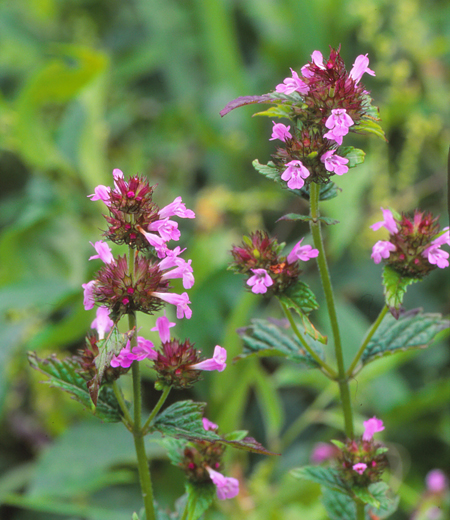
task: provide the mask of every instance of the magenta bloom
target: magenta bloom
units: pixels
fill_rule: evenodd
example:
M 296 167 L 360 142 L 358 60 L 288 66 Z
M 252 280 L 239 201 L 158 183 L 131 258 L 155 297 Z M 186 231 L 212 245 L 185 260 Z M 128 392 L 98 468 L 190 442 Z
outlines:
M 333 172 L 338 175 L 342 175 L 348 172 L 348 167 L 346 166 L 349 161 L 347 158 L 344 158 L 337 155 L 334 155 L 336 150 L 329 150 L 322 155 L 320 160 L 324 165 L 327 171 Z
M 273 285 L 273 280 L 269 275 L 266 270 L 261 268 L 262 269 L 251 269 L 254 275 L 248 279 L 246 283 L 251 287 L 254 294 L 263 294 L 267 292 L 267 288 Z
M 330 131 L 323 135 L 328 139 L 336 141 L 338 145 L 342 145 L 343 136 L 347 135 L 349 131 L 349 127 L 353 125 L 354 123 L 351 117 L 347 114 L 346 109 L 333 109 L 330 116 L 328 118 L 325 123 L 325 125 Z
M 323 61 L 323 56 L 321 52 L 317 50 L 311 54 L 311 56 L 312 62 L 318 67 L 323 70 L 325 70 L 325 67 Z M 314 74 L 310 69 L 310 65 L 309 63 L 307 64 L 301 68 L 302 75 L 306 78 L 310 78 L 314 76 Z
M 183 287 L 186 289 L 190 289 L 194 284 L 195 280 L 193 274 L 193 270 L 191 266 L 192 259 L 187 262 L 182 258 L 177 258 L 174 262 L 178 266 L 174 269 L 165 273 L 162 277 L 162 281 L 163 280 L 178 278 L 182 278 L 183 282 Z M 163 260 L 160 264 L 160 270 L 161 268 L 161 264 L 165 261 Z
M 99 339 L 101 340 L 104 339 L 106 333 L 109 332 L 114 324 L 113 320 L 110 319 L 109 314 L 110 311 L 107 307 L 101 306 L 97 308 L 96 314 L 96 318 L 91 322 L 91 328 L 97 329 Z
M 149 359 L 154 360 L 157 358 L 158 354 L 154 349 L 154 345 L 151 341 L 139 336 L 138 335 L 137 342 L 137 346 L 134 347 L 131 352 L 131 356 L 134 357 L 134 360 L 141 361 L 145 359 Z
M 82 288 L 84 289 L 84 306 L 85 310 L 89 310 L 93 308 L 95 303 L 94 294 L 94 287 L 97 281 L 93 280 L 85 284 L 82 284 Z
M 104 263 L 109 264 L 113 262 L 114 260 L 111 249 L 107 243 L 100 240 L 94 243 L 90 242 L 91 245 L 96 249 L 97 255 L 91 256 L 88 260 L 97 259 L 101 259 Z
M 283 93 L 287 95 L 292 94 L 295 90 L 301 94 L 307 94 L 309 91 L 309 87 L 301 80 L 296 72 L 291 68 L 292 78 L 288 78 L 284 79 L 283 83 L 276 86 L 276 92 Z
M 307 245 L 301 246 L 301 244 L 304 239 L 303 237 L 293 248 L 287 257 L 288 264 L 292 264 L 298 260 L 304 261 L 308 261 L 309 259 L 317 257 L 319 254 L 319 250 L 311 247 L 313 246 Z
M 130 348 L 130 341 L 128 341 L 125 347 L 121 350 L 119 354 L 111 359 L 110 365 L 115 368 L 120 367 L 118 366 L 125 368 L 129 368 L 135 359 L 135 356 L 131 353 Z
M 427 258 L 430 264 L 435 265 L 440 268 L 444 268 L 449 266 L 449 253 L 445 251 L 440 249 L 440 246 L 446 244 L 450 245 L 450 232 L 448 227 L 444 229 L 444 233 L 432 241 L 430 245 L 423 251 L 422 255 Z
M 372 252 L 371 256 L 376 264 L 380 263 L 382 259 L 386 259 L 390 257 L 390 252 L 396 250 L 396 246 L 388 241 L 377 241 L 372 248 Z
M 173 293 L 169 293 L 153 292 L 152 295 L 165 301 L 171 304 L 176 305 L 177 309 L 177 319 L 181 319 L 184 317 L 190 319 L 192 315 L 192 311 L 189 307 L 190 302 L 188 294 L 185 292 L 180 295 Z
M 167 246 L 165 241 L 159 236 L 153 233 L 145 232 L 142 228 L 138 227 L 139 230 L 144 236 L 151 246 L 155 248 L 156 251 L 159 258 L 163 258 L 167 255 L 169 250 Z
M 362 438 L 365 441 L 370 441 L 375 433 L 379 432 L 385 429 L 382 419 L 378 419 L 374 416 L 373 418 L 369 419 L 363 423 L 365 429 Z
M 272 121 L 274 125 L 273 127 L 272 136 L 269 140 L 273 140 L 278 139 L 284 142 L 285 142 L 287 138 L 291 139 L 293 137 L 292 136 L 289 131 L 290 127 L 285 125 L 281 123 L 276 123 Z
M 102 200 L 108 207 L 110 204 L 110 187 L 107 187 L 103 185 L 100 185 L 95 188 L 94 193 L 95 194 L 88 195 L 88 199 L 89 198 L 93 201 Z
M 367 464 L 363 463 L 357 463 L 352 466 L 353 470 L 362 475 L 367 468 Z
M 173 240 L 178 241 L 180 237 L 181 233 L 178 229 L 178 223 L 167 219 L 155 221 L 148 226 L 148 231 L 158 232 L 164 242 L 168 242 L 166 241 Z
M 191 210 L 186 208 L 185 204 L 182 201 L 182 197 L 180 196 L 175 198 L 175 200 L 170 204 L 159 210 L 159 218 L 164 219 L 168 218 L 172 216 L 177 216 L 181 218 L 195 218 L 195 213 Z
M 202 420 L 203 426 L 206 431 L 213 431 L 218 429 L 218 425 L 210 421 L 206 418 L 202 418 Z
M 356 59 L 350 72 L 350 76 L 355 82 L 357 85 L 365 72 L 375 77 L 375 72 L 368 67 L 369 61 L 367 55 L 359 55 Z
M 220 473 L 215 471 L 208 467 L 207 466 L 207 470 L 209 474 L 211 479 L 216 486 L 217 490 L 217 495 L 220 500 L 230 499 L 235 497 L 239 492 L 239 482 L 236 478 L 226 477 Z
M 209 371 L 218 370 L 216 371 L 222 372 L 226 367 L 226 363 L 227 353 L 226 349 L 221 347 L 217 345 L 214 351 L 213 357 L 205 360 L 196 364 L 190 366 L 190 369 Z
M 176 325 L 176 324 L 169 321 L 164 312 L 164 316 L 157 318 L 155 327 L 150 330 L 153 331 L 158 331 L 162 344 L 170 341 L 170 328 Z
M 328 443 L 320 442 L 314 445 L 312 453 L 310 458 L 311 462 L 315 464 L 319 464 L 327 460 L 334 458 L 338 452 L 337 448 L 333 445 Z
M 396 222 L 393 216 L 391 211 L 389 209 L 385 209 L 381 208 L 384 220 L 376 223 L 370 226 L 372 230 L 376 231 L 382 227 L 384 227 L 392 234 L 398 234 L 398 227 Z
M 426 485 L 428 490 L 432 493 L 441 493 L 447 489 L 448 485 L 448 481 L 446 476 L 441 469 L 434 469 L 429 472 L 426 476 Z
M 293 160 L 286 164 L 287 167 L 282 174 L 281 177 L 282 180 L 287 181 L 287 186 L 291 189 L 300 189 L 305 185 L 304 181 L 310 174 L 309 170 L 306 168 L 300 160 Z

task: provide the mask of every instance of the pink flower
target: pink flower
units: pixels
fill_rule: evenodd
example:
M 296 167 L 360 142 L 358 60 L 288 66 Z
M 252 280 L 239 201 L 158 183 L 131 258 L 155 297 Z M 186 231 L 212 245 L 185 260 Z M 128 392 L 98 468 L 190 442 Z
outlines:
M 96 282 L 97 281 L 93 280 L 85 284 L 82 284 L 82 288 L 84 289 L 84 306 L 85 310 L 89 310 L 93 308 L 95 303 L 94 295 L 93 290 L 96 283 Z
M 208 467 L 206 467 L 211 479 L 216 486 L 217 490 L 217 495 L 220 500 L 223 500 L 233 498 L 239 493 L 239 482 L 236 478 L 226 477 L 220 473 L 215 471 Z
M 110 187 L 107 187 L 103 185 L 100 185 L 95 188 L 94 193 L 95 194 L 88 195 L 88 199 L 89 198 L 93 201 L 102 200 L 108 207 L 110 204 L 109 200 L 110 194 Z
M 330 131 L 323 135 L 328 139 L 336 141 L 338 145 L 342 145 L 343 136 L 347 135 L 349 131 L 349 127 L 353 125 L 354 123 L 350 116 L 346 113 L 346 109 L 332 109 L 331 114 L 326 121 L 325 125 Z
M 254 294 L 263 294 L 267 292 L 267 287 L 273 286 L 273 281 L 265 269 L 250 269 L 255 274 L 248 279 L 246 283 L 251 287 Z
M 310 174 L 309 170 L 303 165 L 301 161 L 297 160 L 293 160 L 286 164 L 287 167 L 282 174 L 281 177 L 282 180 L 287 181 L 287 186 L 291 189 L 301 189 L 304 185 L 304 181 Z
M 107 243 L 100 240 L 94 243 L 88 242 L 96 249 L 97 255 L 91 256 L 88 260 L 97 259 L 101 259 L 104 263 L 109 264 L 113 262 L 114 260 L 111 249 Z
M 172 240 L 178 241 L 180 237 L 180 232 L 178 229 L 178 223 L 167 219 L 155 221 L 148 226 L 148 231 L 153 231 L 158 233 L 165 242 Z
M 96 318 L 91 322 L 91 328 L 97 329 L 99 339 L 102 340 L 107 332 L 109 332 L 114 324 L 113 320 L 110 319 L 109 314 L 110 310 L 107 307 L 101 306 L 97 308 L 96 314 Z
M 126 346 L 121 350 L 119 354 L 111 359 L 110 365 L 115 368 L 120 367 L 118 366 L 125 368 L 129 368 L 135 359 L 135 357 L 130 351 L 130 342 L 128 339 Z
M 325 70 L 325 67 L 323 63 L 323 56 L 321 52 L 317 50 L 311 54 L 312 62 L 318 67 L 323 70 Z M 302 75 L 306 78 L 311 78 L 314 74 L 310 69 L 310 65 L 309 63 L 307 64 L 301 68 Z
M 342 175 L 348 172 L 348 167 L 345 165 L 350 161 L 346 158 L 344 158 L 337 155 L 334 155 L 336 150 L 329 150 L 322 155 L 320 160 L 324 165 L 327 171 L 333 172 L 338 175 Z
M 164 270 L 169 269 L 178 265 L 178 256 L 186 250 L 186 248 L 182 249 L 178 246 L 173 250 L 167 250 L 165 258 L 164 258 L 159 262 L 159 266 L 160 270 Z
M 272 121 L 274 125 L 273 127 L 272 136 L 269 140 L 273 140 L 278 139 L 284 142 L 285 142 L 287 138 L 291 139 L 293 137 L 292 136 L 289 131 L 290 127 L 285 125 L 281 123 L 276 123 Z
M 386 259 L 390 257 L 390 252 L 396 250 L 396 246 L 388 241 L 378 241 L 373 247 L 371 256 L 376 264 L 381 262 L 382 258 Z
M 192 315 L 192 311 L 188 306 L 190 303 L 188 294 L 185 292 L 180 295 L 172 293 L 153 292 L 152 295 L 157 297 L 171 304 L 176 305 L 177 309 L 177 319 L 181 319 L 186 316 L 186 319 L 190 319 Z
M 200 370 L 211 371 L 216 370 L 222 372 L 226 367 L 226 363 L 227 353 L 226 349 L 221 347 L 217 345 L 214 351 L 213 357 L 205 360 L 196 364 L 190 366 L 191 369 Z
M 367 73 L 375 77 L 375 72 L 368 67 L 369 61 L 367 55 L 359 55 L 356 59 L 350 72 L 349 76 L 354 80 L 357 85 L 364 73 Z
M 398 229 L 397 224 L 393 216 L 392 212 L 388 209 L 384 209 L 381 207 L 382 212 L 384 220 L 376 223 L 370 226 L 372 230 L 376 231 L 382 227 L 384 227 L 388 230 L 390 234 L 394 234 L 398 233 Z
M 139 336 L 138 335 L 137 342 L 137 346 L 134 347 L 131 352 L 130 358 L 133 356 L 134 360 L 141 361 L 145 359 L 155 360 L 158 355 L 154 349 L 154 345 L 151 341 Z
M 170 204 L 159 210 L 159 219 L 165 219 L 175 215 L 181 218 L 195 218 L 195 213 L 191 210 L 186 208 L 185 204 L 182 201 L 182 197 L 179 196 Z
M 440 268 L 445 268 L 449 266 L 449 253 L 445 251 L 440 249 L 440 246 L 446 244 L 450 245 L 450 232 L 448 227 L 444 229 L 444 233 L 432 241 L 430 245 L 423 251 L 422 255 L 427 258 L 430 264 L 435 265 Z
M 301 244 L 304 239 L 303 237 L 293 248 L 287 257 L 288 264 L 292 264 L 298 260 L 304 261 L 308 261 L 309 259 L 317 257 L 319 254 L 319 249 L 313 249 L 312 246 L 308 245 L 301 246 Z
M 375 433 L 385 430 L 382 419 L 378 419 L 374 416 L 373 418 L 369 419 L 363 423 L 365 429 L 361 439 L 365 441 L 370 441 Z
M 357 463 L 352 466 L 353 470 L 362 475 L 367 468 L 367 464 L 363 463 Z
M 434 469 L 429 472 L 426 476 L 426 485 L 428 490 L 432 493 L 441 493 L 447 489 L 448 485 L 448 481 L 446 476 L 441 469 Z
M 159 236 L 155 234 L 149 232 L 145 232 L 140 226 L 137 226 L 138 230 L 142 233 L 147 240 L 155 249 L 159 258 L 163 258 L 167 255 L 169 250 L 167 246 L 165 241 Z
M 218 425 L 210 421 L 206 418 L 202 418 L 202 420 L 203 426 L 206 431 L 211 431 L 216 430 L 218 429 Z
M 314 445 L 312 453 L 310 458 L 311 462 L 315 464 L 319 464 L 336 456 L 339 450 L 334 445 L 327 443 L 319 442 Z
M 193 274 L 193 270 L 191 266 L 192 259 L 187 262 L 180 258 L 176 259 L 176 260 L 177 267 L 174 269 L 165 273 L 162 277 L 162 280 L 178 278 L 182 278 L 183 282 L 183 287 L 186 289 L 190 289 L 194 284 L 195 280 Z M 160 267 L 161 269 L 161 262 Z
M 112 173 L 114 181 L 118 181 L 120 179 L 124 179 L 124 175 L 122 171 L 121 170 L 116 168 L 115 170 L 114 168 Z
M 280 92 L 287 95 L 292 94 L 295 90 L 301 94 L 307 94 L 310 88 L 301 80 L 296 72 L 291 68 L 292 78 L 288 78 L 284 79 L 283 83 L 276 86 L 276 92 Z
M 176 325 L 176 324 L 169 321 L 164 312 L 164 316 L 157 318 L 155 327 L 150 330 L 153 331 L 158 331 L 162 344 L 170 341 L 170 328 Z

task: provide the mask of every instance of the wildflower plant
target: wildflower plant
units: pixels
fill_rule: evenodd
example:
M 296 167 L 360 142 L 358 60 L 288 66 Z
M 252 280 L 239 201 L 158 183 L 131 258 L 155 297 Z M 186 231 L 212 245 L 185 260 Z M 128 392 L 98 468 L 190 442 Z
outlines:
M 91 325 L 93 331 L 86 336 L 86 346 L 74 356 L 59 361 L 55 355 L 41 360 L 34 353 L 28 354 L 31 365 L 49 377 L 49 383 L 69 393 L 104 422 L 122 422 L 134 438 L 144 509 L 140 514 L 134 513 L 133 519 L 155 520 L 166 516 L 153 496 L 151 475 L 144 442 L 147 435 L 166 447 L 169 459 L 186 474 L 186 494 L 182 497 L 180 518 L 194 520 L 201 517 L 216 495 L 221 500 L 233 498 L 239 493 L 239 480 L 223 475 L 222 458 L 227 446 L 258 453 L 271 454 L 262 445 L 242 431 L 219 435 L 217 426 L 203 416 L 206 404 L 180 400 L 163 408 L 170 391 L 189 388 L 203 378 L 205 372 L 216 370 L 222 372 L 226 369 L 227 351 L 217 344 L 211 358 L 206 358 L 190 339 L 181 340 L 173 336 L 172 329 L 177 324 L 169 320 L 165 313 L 157 318 L 151 331 L 139 330 L 137 320 L 137 312 L 153 315 L 168 305 L 175 306 L 177 319 L 191 319 L 192 313 L 188 292 L 195 282 L 191 261 L 183 258 L 184 249 L 179 247 L 169 248 L 168 242 L 180 240 L 177 221 L 173 217 L 192 219 L 196 216 L 178 197 L 171 203 L 161 208 L 153 201 L 154 187 L 144 178 L 136 175 L 126 179 L 120 169 L 113 170 L 113 187 L 97 186 L 90 199 L 102 202 L 106 206 L 104 239 L 91 243 L 96 253 L 88 259 L 101 265 L 94 279 L 83 284 L 85 310 L 96 308 L 96 316 Z M 155 373 L 155 391 L 159 397 L 155 406 L 144 420 L 141 391 L 141 363 L 146 363 Z M 126 401 L 119 380 L 128 373 L 132 376 L 132 403 Z M 115 256 L 106 241 L 129 248 L 125 254 Z M 173 292 L 170 281 L 181 278 L 184 291 L 180 294 Z
M 363 520 L 388 518 L 395 510 L 398 502 L 381 478 L 387 463 L 387 448 L 373 438 L 384 429 L 382 420 L 374 417 L 364 422 L 363 436 L 355 435 L 354 415 L 349 385 L 353 377 L 369 363 L 384 355 L 429 345 L 440 331 L 450 325 L 441 315 L 425 313 L 420 308 L 407 312 L 402 307 L 403 298 L 409 284 L 420 281 L 432 271 L 449 267 L 449 227 L 440 230 L 438 218 L 417 209 L 411 216 L 382 208 L 383 220 L 371 226 L 377 234 L 382 227 L 389 233 L 389 238 L 377 240 L 371 254 L 375 263 L 384 263 L 382 281 L 386 302 L 374 323 L 370 326 L 349 366 L 345 366 L 342 346 L 345 339 L 341 333 L 322 234 L 322 227 L 339 223 L 320 214 L 320 204 L 338 195 L 335 176 L 358 175 L 350 171 L 364 161 L 365 152 L 343 143 L 350 133 L 370 134 L 385 140 L 377 109 L 362 82 L 363 74 L 375 75 L 367 55 L 359 55 L 348 72 L 338 49 L 332 49 L 327 60 L 318 49 L 312 53 L 310 62 L 275 86 L 274 91 L 264 95 L 240 97 L 228 103 L 221 113 L 222 117 L 237 107 L 252 104 L 270 104 L 274 106 L 256 115 L 269 117 L 273 125 L 270 140 L 278 145 L 267 165 L 255 160 L 252 165 L 261 174 L 295 196 L 309 201 L 310 215 L 289 214 L 280 218 L 292 221 L 309 222 L 313 245 L 304 244 L 304 237 L 289 251 L 263 230 L 249 232 L 240 245 L 233 245 L 231 269 L 245 277 L 246 288 L 254 294 L 277 298 L 288 321 L 285 327 L 273 320 L 256 319 L 241 332 L 244 348 L 240 358 L 251 356 L 282 356 L 304 368 L 317 369 L 338 385 L 343 416 L 345 438 L 319 448 L 312 459 L 323 464 L 297 468 L 291 472 L 296 477 L 322 484 L 324 505 L 331 519 Z M 309 315 L 320 307 L 316 297 L 302 277 L 302 267 L 312 259 L 317 263 L 331 327 L 335 364 L 331 361 L 327 337 L 316 328 Z

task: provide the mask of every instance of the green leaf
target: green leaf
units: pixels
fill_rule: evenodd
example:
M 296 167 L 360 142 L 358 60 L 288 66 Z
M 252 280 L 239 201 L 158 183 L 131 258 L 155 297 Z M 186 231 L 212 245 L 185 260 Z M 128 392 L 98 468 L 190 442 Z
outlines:
M 342 493 L 348 494 L 350 490 L 347 486 L 341 479 L 337 470 L 333 468 L 320 466 L 306 466 L 294 469 L 290 472 L 295 478 L 312 481 L 328 488 L 333 489 Z
M 342 442 L 338 440 L 333 439 L 333 440 L 329 441 L 333 444 L 339 449 L 342 450 L 345 446 L 346 445 Z
M 186 439 L 178 439 L 170 437 L 164 437 L 158 441 L 166 450 L 169 459 L 174 466 L 178 467 L 183 461 L 183 451 L 186 444 Z
M 396 318 L 398 318 L 401 305 L 408 286 L 420 280 L 416 278 L 406 277 L 401 275 L 401 274 L 386 264 L 383 269 L 383 274 L 382 276 L 383 280 L 384 292 L 386 304 L 389 308 L 392 315 Z
M 188 497 L 187 509 L 188 513 L 187 520 L 198 520 L 210 506 L 216 495 L 216 490 L 215 485 L 211 482 L 201 483 L 186 482 L 186 490 Z
M 265 320 L 257 319 L 253 319 L 250 327 L 245 330 L 242 335 L 244 346 L 243 353 L 237 359 L 253 356 L 282 356 L 301 365 L 305 368 L 317 368 L 319 365 L 304 348 L 300 341 L 294 336 L 287 334 L 278 326 Z M 317 351 L 318 355 L 323 356 L 322 351 Z
M 88 409 L 92 410 L 94 414 L 103 421 L 108 422 L 116 422 L 121 421 L 121 410 L 111 387 L 106 385 L 101 388 L 98 397 L 97 405 L 94 409 L 86 381 L 76 370 L 79 369 L 79 365 L 70 358 L 61 361 L 54 355 L 46 359 L 40 359 L 35 353 L 29 352 L 28 357 L 31 366 L 51 378 L 46 383 L 53 387 L 59 388 L 73 396 L 73 398 L 81 403 Z
M 321 334 L 314 326 L 311 322 L 306 314 L 302 312 L 302 310 L 298 307 L 293 307 L 299 315 L 301 317 L 304 328 L 304 332 L 314 339 L 316 341 L 318 341 L 323 344 L 327 344 L 327 337 Z
M 350 146 L 346 147 L 340 147 L 338 152 L 339 156 L 347 158 L 349 160 L 348 165 L 347 163 L 348 168 L 352 168 L 358 165 L 363 163 L 365 159 L 365 155 L 366 155 L 364 151 Z
M 202 419 L 206 403 L 197 403 L 190 400 L 177 402 L 167 408 L 157 416 L 152 425 L 151 430 L 160 432 L 171 437 L 186 439 L 192 441 L 222 441 L 221 437 L 211 431 L 206 431 L 203 426 Z
M 274 163 L 270 160 L 267 165 L 261 164 L 256 158 L 252 163 L 252 164 L 256 171 L 257 171 L 267 178 L 273 181 L 290 192 L 304 199 L 309 200 L 310 197 L 309 192 L 309 187 L 305 187 L 299 190 L 297 189 L 288 189 L 285 181 L 281 180 L 281 173 Z M 331 199 L 337 196 L 337 191 L 338 189 L 334 182 L 328 182 L 330 183 L 320 185 L 319 200 L 323 201 Z
M 395 496 L 389 488 L 389 486 L 384 482 L 380 482 L 369 485 L 369 490 L 372 496 L 379 502 L 379 506 L 375 507 L 372 505 L 366 506 L 366 514 L 369 510 L 376 518 L 382 520 L 391 516 L 397 509 L 399 501 L 399 496 Z
M 246 437 L 241 440 L 221 440 L 221 444 L 225 444 L 244 451 L 266 455 L 281 455 L 271 452 L 265 448 L 257 441 L 251 437 Z
M 236 431 L 228 433 L 224 435 L 224 439 L 230 441 L 239 441 L 244 439 L 248 435 L 248 431 L 246 430 L 236 430 Z
M 293 213 L 289 214 L 285 215 L 278 219 L 277 222 L 282 220 L 297 221 L 295 220 L 308 221 L 312 221 L 316 222 L 319 221 L 327 225 L 332 225 L 337 224 L 340 222 L 329 217 L 322 217 L 315 218 L 308 215 L 301 215 Z
M 295 309 L 299 313 L 308 313 L 319 308 L 317 301 L 314 294 L 310 289 L 308 285 L 302 281 L 298 280 L 296 284 L 291 286 L 281 295 L 277 296 L 278 299 L 287 306 Z
M 138 515 L 135 511 L 132 516 L 132 520 L 140 520 Z
M 374 508 L 378 508 L 380 506 L 380 502 L 374 497 L 373 496 L 367 488 L 363 487 L 354 487 L 353 486 L 352 491 L 356 497 L 366 504 L 368 504 L 374 507 Z
M 254 96 L 242 96 L 235 99 L 230 102 L 219 112 L 222 117 L 224 116 L 236 108 L 247 105 L 252 104 L 264 103 L 268 104 L 275 103 L 270 94 L 264 94 L 266 95 Z
M 322 502 L 328 514 L 330 520 L 356 520 L 356 509 L 354 501 L 347 495 L 327 487 L 322 486 Z
M 272 117 L 289 118 L 290 115 L 292 110 L 290 105 L 288 104 L 279 104 L 274 107 L 270 107 L 270 108 L 264 111 L 256 113 L 252 116 L 263 116 Z
M 408 312 L 397 320 L 387 313 L 380 325 L 366 347 L 361 358 L 362 363 L 366 364 L 379 357 L 401 351 L 418 348 L 425 348 L 431 344 L 437 334 L 441 331 L 450 326 L 450 321 L 443 319 L 440 314 L 430 313 L 424 313 L 420 310 L 417 310 Z
M 97 373 L 87 384 L 91 398 L 94 404 L 97 405 L 97 398 L 103 375 L 105 369 L 109 367 L 112 359 L 114 356 L 119 354 L 122 349 L 126 346 L 128 340 L 130 340 L 134 333 L 134 330 L 127 333 L 121 334 L 118 331 L 116 326 L 113 328 L 105 339 L 97 342 L 97 345 L 99 349 L 99 354 L 95 357 L 94 361 L 97 368 Z
M 387 142 L 384 131 L 380 125 L 376 121 L 372 119 L 368 119 L 362 118 L 357 124 L 352 127 L 352 130 L 359 133 L 370 133 L 375 135 Z

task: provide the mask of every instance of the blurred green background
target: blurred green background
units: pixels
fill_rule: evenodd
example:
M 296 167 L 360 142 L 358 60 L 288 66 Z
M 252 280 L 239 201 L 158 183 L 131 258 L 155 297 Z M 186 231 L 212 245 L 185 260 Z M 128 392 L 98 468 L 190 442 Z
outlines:
M 131 437 L 121 425 L 102 424 L 69 397 L 40 383 L 44 377 L 28 368 L 25 352 L 34 349 L 41 358 L 55 351 L 61 357 L 77 352 L 94 315 L 83 310 L 81 284 L 91 279 L 96 268 L 89 242 L 98 240 L 103 208 L 85 197 L 99 184 L 110 184 L 112 168 L 145 175 L 157 186 L 155 200 L 161 207 L 180 195 L 198 218 L 180 224 L 188 258 L 192 258 L 197 283 L 190 292 L 194 317 L 177 325 L 179 337 L 189 336 L 208 355 L 217 343 L 227 348 L 231 359 L 242 350 L 236 330 L 255 316 L 281 316 L 277 307 L 245 292 L 242 279 L 226 270 L 231 246 L 246 232 L 262 227 L 289 244 L 309 232 L 306 226 L 275 222 L 284 212 L 306 212 L 308 207 L 257 174 L 250 166 L 254 158 L 267 163 L 276 146 L 269 141 L 272 123 L 264 118 L 250 118 L 256 107 L 243 107 L 221 119 L 218 112 L 235 96 L 268 93 L 289 74 L 289 67 L 299 70 L 316 48 L 326 55 L 330 46 L 342 45 L 342 54 L 349 70 L 357 54 L 368 53 L 376 76 L 363 78 L 380 110 L 389 143 L 364 136 L 352 136 L 348 142 L 367 151 L 366 163 L 336 181 L 342 190 L 338 198 L 323 204 L 323 212 L 341 223 L 325 230 L 348 359 L 355 352 L 362 335 L 382 306 L 381 269 L 369 259 L 374 236 L 368 226 L 381 218 L 380 205 L 407 212 L 419 207 L 441 215 L 441 226 L 448 225 L 445 193 L 450 111 L 450 5 L 444 0 L 315 0 L 17 0 L 0 2 L 0 518 L 17 520 L 44 519 L 129 520 L 140 503 Z M 228 474 L 246 479 L 238 499 L 219 504 L 206 518 L 324 520 L 318 486 L 293 480 L 287 473 L 291 467 L 307 463 L 314 443 L 340 436 L 341 420 L 334 388 L 321 376 L 273 359 L 266 361 L 248 360 L 229 366 L 223 374 L 210 374 L 186 396 L 208 402 L 208 416 L 226 432 L 243 427 L 271 449 L 284 451 L 279 459 L 228 453 Z M 390 484 L 402 497 L 395 519 L 408 519 L 423 490 L 425 473 L 436 466 L 450 474 L 450 364 L 448 332 L 430 349 L 379 360 L 357 377 L 351 390 L 358 423 L 371 414 L 384 419 L 391 456 Z M 404 304 L 409 308 L 423 307 L 429 312 L 450 313 L 450 274 L 439 269 L 420 285 L 410 287 Z M 183 491 L 183 475 L 167 463 L 157 444 L 149 443 L 158 501 L 169 508 Z M 156 400 L 149 369 L 145 374 L 145 397 L 148 408 Z M 315 266 L 308 265 L 304 277 L 321 295 Z M 311 316 L 326 332 L 327 323 L 323 310 Z M 155 319 L 145 316 L 140 322 L 147 334 Z

